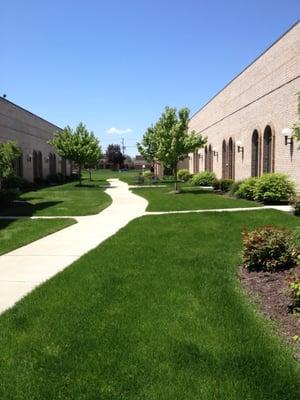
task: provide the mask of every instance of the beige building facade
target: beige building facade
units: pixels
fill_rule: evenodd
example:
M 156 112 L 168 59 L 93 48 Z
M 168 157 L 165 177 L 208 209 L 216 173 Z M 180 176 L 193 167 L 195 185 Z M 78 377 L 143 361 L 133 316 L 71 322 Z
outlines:
M 72 167 L 71 163 L 59 157 L 54 148 L 47 143 L 52 138 L 55 131 L 60 130 L 59 127 L 24 109 L 5 99 L 0 97 L 0 142 L 4 142 L 9 140 L 13 140 L 17 142 L 22 151 L 22 156 L 14 164 L 14 168 L 17 175 L 31 181 L 44 179 L 49 175 L 57 173 L 61 173 L 64 175 L 70 175 Z
M 299 143 L 292 139 L 292 126 L 298 121 L 297 106 L 297 94 L 300 90 L 300 23 L 298 22 L 252 63 L 246 68 L 205 105 L 191 117 L 189 127 L 190 131 L 194 130 L 207 138 L 207 146 L 190 155 L 188 162 L 190 172 L 194 173 L 206 170 L 214 171 L 218 178 L 229 178 L 237 180 L 270 172 L 280 172 L 288 174 L 300 190 L 300 156 Z

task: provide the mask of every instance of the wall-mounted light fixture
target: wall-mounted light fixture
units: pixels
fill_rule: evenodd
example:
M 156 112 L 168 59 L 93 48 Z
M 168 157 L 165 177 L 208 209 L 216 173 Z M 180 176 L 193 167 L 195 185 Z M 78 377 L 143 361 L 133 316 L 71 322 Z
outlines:
M 32 154 L 27 154 L 27 162 L 31 162 L 32 160 Z
M 244 154 L 244 147 L 242 143 L 242 141 L 238 140 L 237 142 L 236 140 L 237 149 L 238 153 L 242 153 L 242 157 Z
M 213 154 L 214 156 L 218 156 L 218 152 L 216 147 L 215 147 L 211 150 L 213 150 Z
M 203 160 L 203 154 L 200 153 L 199 155 L 199 159 Z
M 288 128 L 284 128 L 281 133 L 282 135 L 283 137 L 284 135 L 285 141 L 285 145 L 289 145 L 288 144 L 292 145 L 293 143 L 293 133 L 292 129 Z
M 49 157 L 44 157 L 45 164 L 46 163 L 50 162 L 49 161 Z

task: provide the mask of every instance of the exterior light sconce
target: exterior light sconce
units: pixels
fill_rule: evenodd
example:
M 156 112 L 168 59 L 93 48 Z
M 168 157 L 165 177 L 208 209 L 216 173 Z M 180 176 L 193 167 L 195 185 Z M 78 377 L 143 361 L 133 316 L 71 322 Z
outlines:
M 283 135 L 285 139 L 285 145 L 292 145 L 293 143 L 293 133 L 292 129 L 288 128 L 284 128 L 281 133 L 282 133 L 282 137 Z
M 243 146 L 241 141 L 239 140 L 236 142 L 237 148 L 238 153 L 242 153 L 242 158 L 244 155 L 244 146 Z
M 212 150 L 213 150 L 213 155 L 218 157 L 218 153 L 217 148 L 214 147 Z
M 44 160 L 47 164 L 49 161 L 49 157 L 45 157 Z
M 199 154 L 199 159 L 203 160 L 203 154 Z
M 32 155 L 31 154 L 27 154 L 27 162 L 31 162 L 32 160 Z

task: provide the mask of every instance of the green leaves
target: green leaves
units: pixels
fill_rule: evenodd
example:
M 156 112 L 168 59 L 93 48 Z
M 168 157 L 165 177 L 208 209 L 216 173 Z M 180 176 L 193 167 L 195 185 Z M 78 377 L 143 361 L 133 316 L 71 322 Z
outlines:
M 21 156 L 21 151 L 17 144 L 17 142 L 13 141 L 9 141 L 1 143 L 0 144 L 0 190 L 1 188 L 1 183 L 3 179 L 4 178 L 10 175 L 12 171 L 12 162 L 16 159 Z
M 94 136 L 93 132 L 89 132 L 84 124 L 81 121 L 78 126 L 73 130 L 68 126 L 62 131 L 57 131 L 54 135 L 54 137 L 49 143 L 56 148 L 60 156 L 73 161 L 78 164 L 82 165 L 86 163 L 91 164 L 96 164 L 100 160 L 102 151 L 100 145 L 99 140 Z

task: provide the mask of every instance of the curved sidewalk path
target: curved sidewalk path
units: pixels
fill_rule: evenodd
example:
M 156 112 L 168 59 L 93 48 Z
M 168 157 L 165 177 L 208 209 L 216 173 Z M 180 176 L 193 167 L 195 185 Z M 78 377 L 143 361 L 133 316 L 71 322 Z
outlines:
M 112 186 L 105 191 L 112 199 L 112 204 L 97 215 L 82 217 L 72 217 L 78 222 L 71 226 L 10 252 L 0 257 L 0 313 L 11 307 L 27 293 L 71 264 L 87 252 L 98 246 L 102 242 L 114 234 L 132 220 L 145 214 L 145 210 L 148 203 L 145 199 L 132 193 L 129 189 L 127 184 L 115 179 L 109 179 Z

